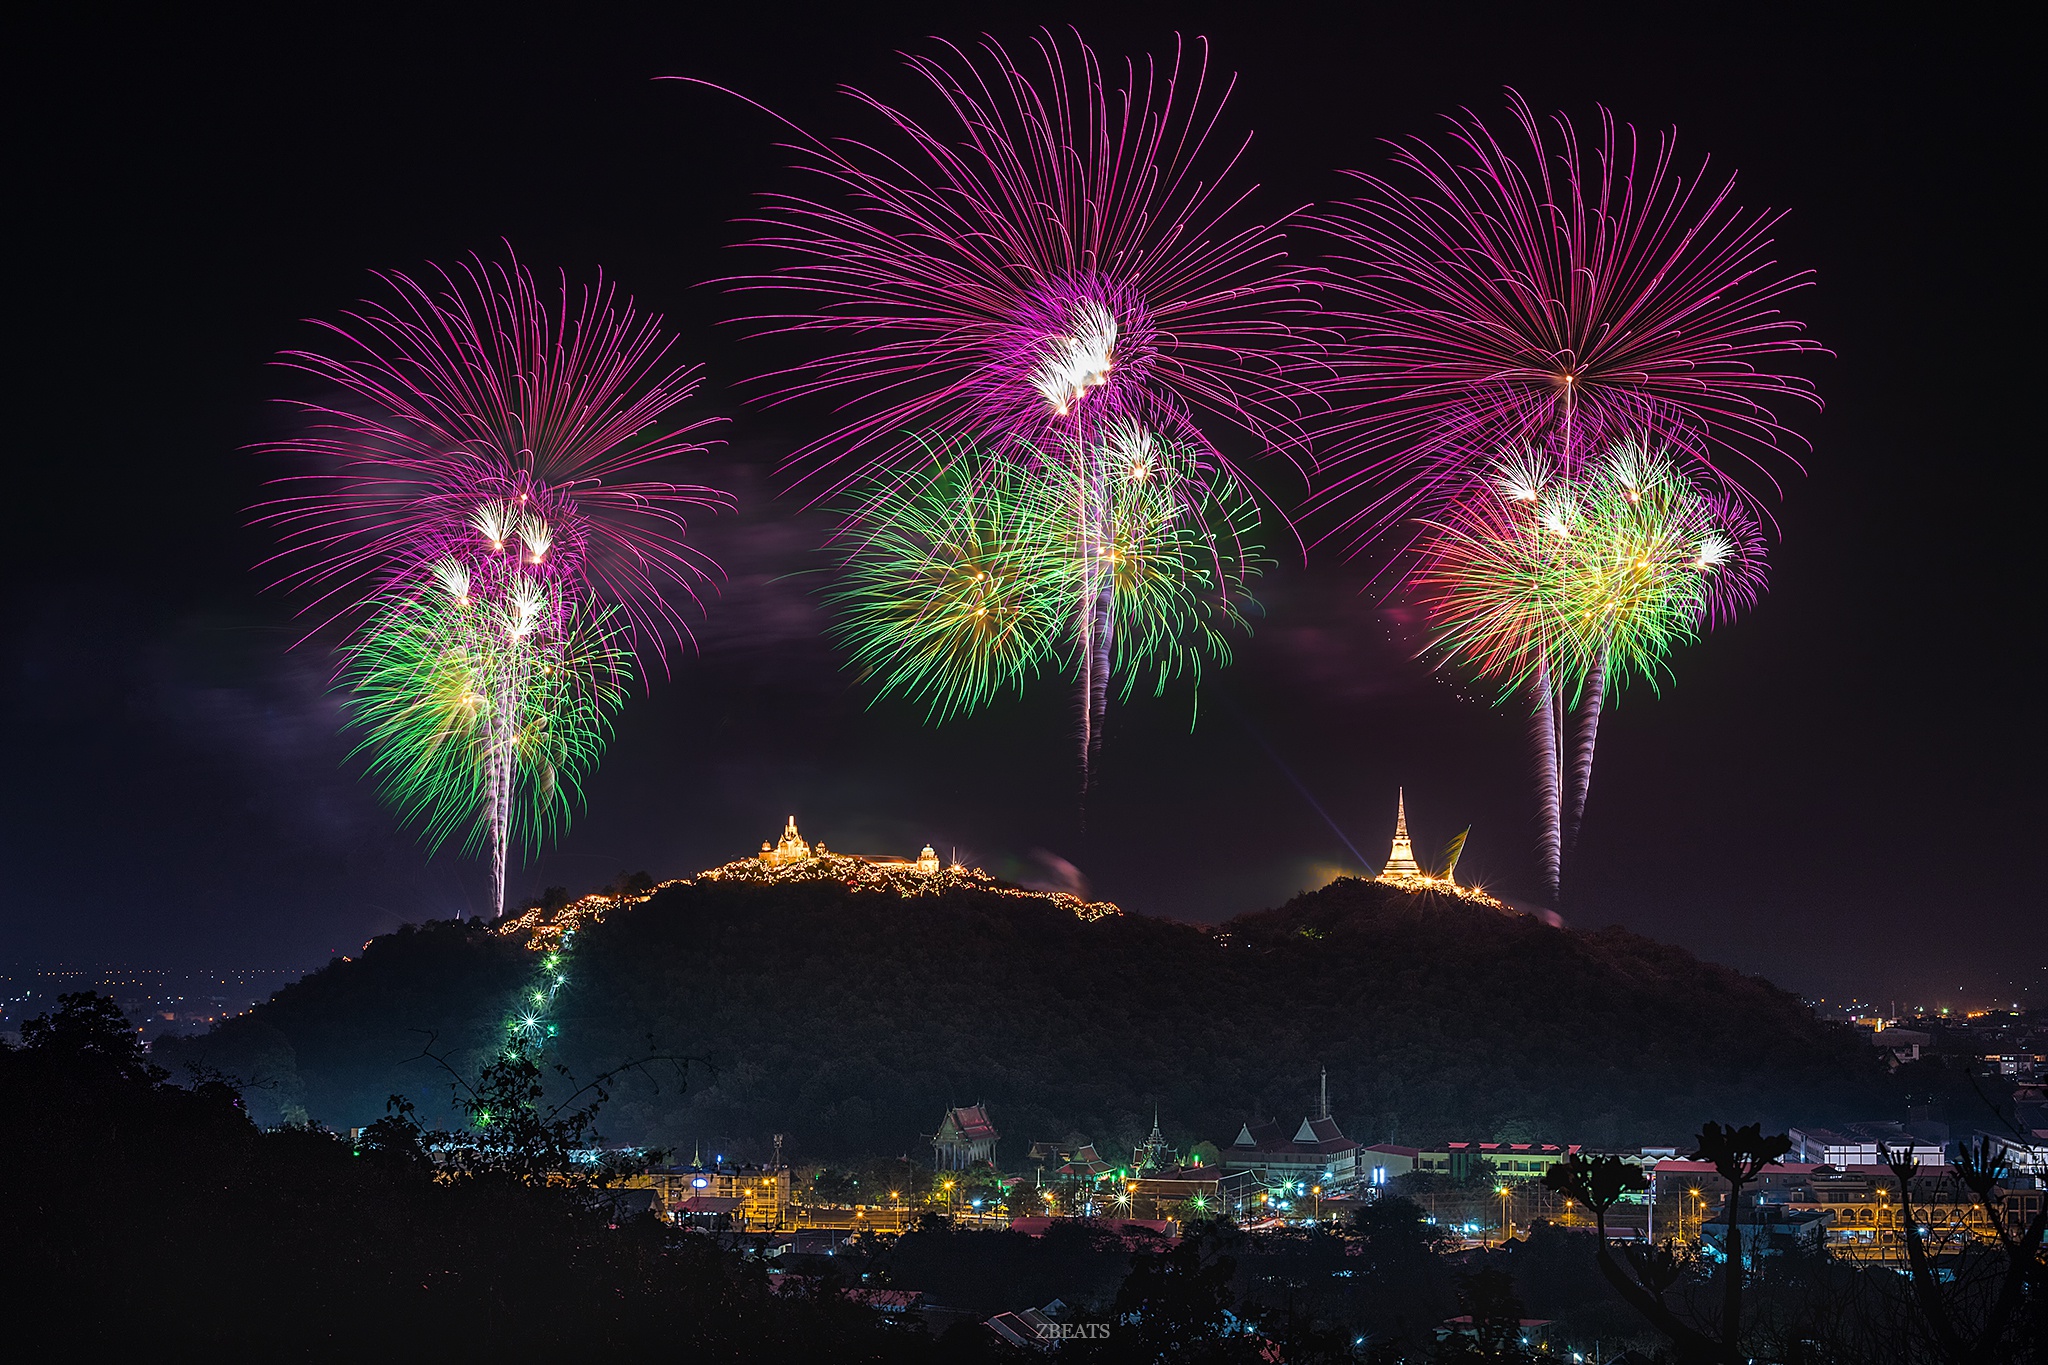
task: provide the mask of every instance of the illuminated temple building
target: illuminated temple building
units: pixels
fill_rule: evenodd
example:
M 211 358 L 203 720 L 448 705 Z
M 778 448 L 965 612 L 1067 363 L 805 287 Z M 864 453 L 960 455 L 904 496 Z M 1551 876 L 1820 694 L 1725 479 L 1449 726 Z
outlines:
M 1405 790 L 1397 790 L 1397 818 L 1389 857 L 1381 872 L 1374 880 L 1379 883 L 1411 891 L 1447 894 L 1504 909 L 1499 901 L 1478 888 L 1461 886 L 1455 881 L 1455 870 L 1470 832 L 1469 827 L 1450 841 L 1440 857 L 1440 870 L 1427 869 L 1416 859 L 1405 813 Z
M 915 859 L 891 856 L 835 855 L 829 852 L 822 840 L 813 846 L 805 841 L 798 830 L 795 817 L 790 815 L 779 841 L 775 844 L 764 841 L 757 859 L 763 866 L 771 869 L 790 868 L 815 861 L 850 857 L 871 866 L 903 869 L 929 875 L 940 872 L 940 860 L 928 842 Z
M 650 891 L 593 892 L 552 914 L 538 906 L 496 928 L 497 933 L 524 938 L 531 949 L 550 950 L 562 946 L 581 925 L 602 923 L 608 913 L 643 904 L 656 893 L 700 883 L 740 883 L 762 885 L 835 881 L 855 893 L 880 893 L 908 897 L 935 896 L 957 891 L 1048 902 L 1086 923 L 1123 914 L 1113 902 L 1084 900 L 1066 892 L 1033 890 L 1002 883 L 980 868 L 942 863 L 931 843 L 925 844 L 916 857 L 842 854 L 829 851 L 823 841 L 807 842 L 790 815 L 777 842 L 763 842 L 759 852 L 685 878 L 666 880 Z
M 1380 875 L 1384 879 L 1422 875 L 1422 870 L 1413 857 L 1412 845 L 1406 822 L 1404 789 L 1397 789 L 1397 823 L 1389 859 Z

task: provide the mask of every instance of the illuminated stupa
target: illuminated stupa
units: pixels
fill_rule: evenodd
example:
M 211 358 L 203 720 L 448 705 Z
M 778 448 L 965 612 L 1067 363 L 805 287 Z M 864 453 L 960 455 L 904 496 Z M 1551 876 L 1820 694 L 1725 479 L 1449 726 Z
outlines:
M 1443 893 L 1496 908 L 1505 908 L 1502 903 L 1478 888 L 1460 886 L 1455 879 L 1455 870 L 1471 830 L 1461 831 L 1445 848 L 1440 858 L 1440 870 L 1425 869 L 1416 859 L 1405 813 L 1405 790 L 1397 793 L 1397 820 L 1388 861 L 1375 881 L 1408 891 Z
M 1405 791 L 1397 788 L 1397 822 L 1389 859 L 1380 875 L 1384 879 L 1399 877 L 1411 877 L 1423 875 L 1423 871 L 1414 858 L 1405 816 Z

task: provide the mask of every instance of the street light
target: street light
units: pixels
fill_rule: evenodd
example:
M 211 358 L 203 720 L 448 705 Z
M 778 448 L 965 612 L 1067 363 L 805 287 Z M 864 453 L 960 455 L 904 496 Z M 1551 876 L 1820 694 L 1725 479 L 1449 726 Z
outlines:
M 1510 1188 L 1505 1182 L 1497 1187 L 1496 1192 L 1501 1198 L 1503 1209 L 1503 1244 L 1512 1239 L 1512 1226 L 1510 1200 L 1511 1196 Z

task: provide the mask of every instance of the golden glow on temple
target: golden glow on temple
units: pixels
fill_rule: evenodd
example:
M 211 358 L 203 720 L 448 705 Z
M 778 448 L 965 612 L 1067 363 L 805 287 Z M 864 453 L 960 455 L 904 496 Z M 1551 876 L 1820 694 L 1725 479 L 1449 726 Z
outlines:
M 839 881 L 855 892 L 891 892 L 903 896 L 932 895 L 955 889 L 970 889 L 990 894 L 1049 900 L 1085 922 L 1123 913 L 1111 902 L 1089 902 L 1064 892 L 1028 890 L 1004 885 L 982 870 L 958 862 L 945 866 L 929 843 L 914 857 L 842 854 L 829 851 L 822 840 L 813 845 L 804 840 L 791 815 L 778 842 L 764 842 L 759 854 L 700 873 L 695 881 L 775 884 L 788 882 Z
M 552 915 L 538 906 L 496 927 L 497 934 L 529 936 L 527 946 L 535 950 L 553 949 L 586 923 L 601 923 L 607 912 L 636 905 L 667 888 L 705 882 L 763 884 L 838 881 L 855 893 L 893 893 L 901 897 L 933 895 L 960 888 L 985 894 L 1050 901 L 1085 923 L 1124 913 L 1114 903 L 1086 901 L 1065 892 L 1030 890 L 1002 884 L 983 870 L 956 862 L 944 866 L 932 846 L 927 843 L 915 858 L 831 853 L 822 840 L 812 845 L 799 833 L 794 816 L 790 816 L 777 843 L 763 842 L 759 853 L 700 873 L 696 877 L 662 882 L 649 892 L 614 895 L 593 892 Z
M 1426 870 L 1415 858 L 1405 813 L 1405 793 L 1404 789 L 1397 793 L 1397 820 L 1388 862 L 1374 881 L 1412 892 L 1446 894 L 1497 909 L 1507 909 L 1507 905 L 1476 887 L 1462 886 L 1455 881 L 1456 865 L 1462 854 L 1470 829 L 1463 830 L 1445 847 L 1439 872 Z

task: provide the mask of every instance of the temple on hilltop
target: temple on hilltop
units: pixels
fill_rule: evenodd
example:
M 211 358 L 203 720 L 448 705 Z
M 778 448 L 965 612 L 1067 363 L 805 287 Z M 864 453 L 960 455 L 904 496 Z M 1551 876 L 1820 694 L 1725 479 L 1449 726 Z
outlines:
M 799 833 L 794 815 L 789 815 L 786 827 L 778 843 L 772 846 L 765 840 L 761 846 L 760 861 L 768 867 L 789 866 L 812 859 L 812 848 Z M 826 852 L 822 842 L 817 849 L 820 856 Z
M 832 855 L 822 840 L 813 847 L 799 833 L 795 817 L 790 815 L 779 842 L 774 844 L 764 841 L 758 856 L 759 864 L 769 868 L 784 868 L 834 856 L 855 858 L 870 865 L 909 868 L 921 873 L 934 874 L 940 870 L 941 863 L 932 846 L 928 842 L 915 859 L 894 856 Z
M 788 816 L 778 842 L 763 842 L 758 852 L 699 873 L 691 882 L 730 882 L 765 885 L 835 881 L 855 893 L 887 893 L 905 897 L 941 896 L 965 889 L 992 896 L 1029 898 L 1046 901 L 1086 923 L 1123 913 L 1111 902 L 1088 902 L 1064 892 L 1031 890 L 1001 883 L 980 868 L 964 865 L 956 858 L 944 863 L 928 841 L 914 857 L 831 852 L 822 841 L 808 843 L 799 830 L 794 816 Z
M 1456 888 L 1455 869 L 1470 831 L 1469 827 L 1457 835 L 1444 849 L 1441 871 L 1426 869 L 1417 862 L 1406 822 L 1404 789 L 1397 789 L 1397 820 L 1389 858 L 1377 880 L 1397 884 L 1422 883 L 1447 888 Z
M 1374 881 L 1412 892 L 1444 893 L 1499 909 L 1506 907 L 1479 888 L 1462 886 L 1456 882 L 1455 871 L 1470 833 L 1469 826 L 1445 846 L 1435 869 L 1424 866 L 1417 860 L 1406 819 L 1404 790 L 1398 790 L 1396 824 L 1388 860 Z

